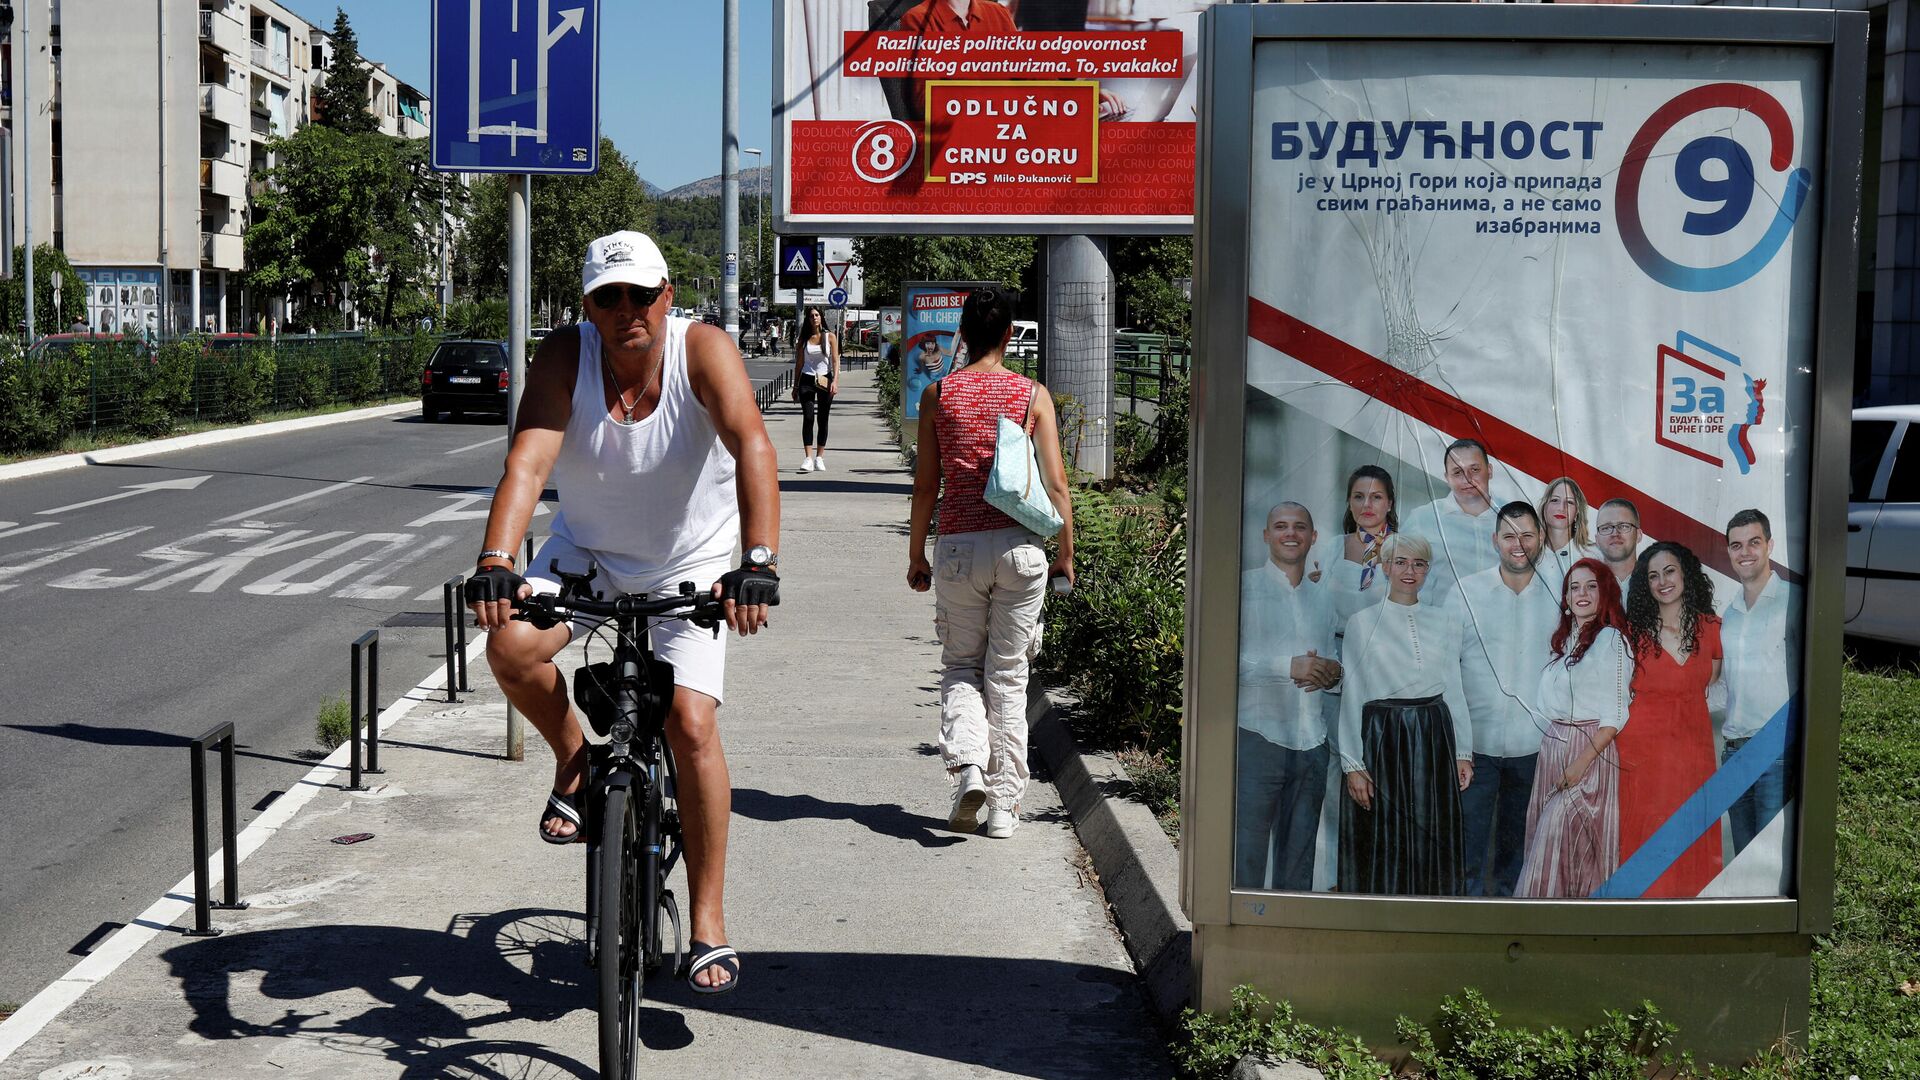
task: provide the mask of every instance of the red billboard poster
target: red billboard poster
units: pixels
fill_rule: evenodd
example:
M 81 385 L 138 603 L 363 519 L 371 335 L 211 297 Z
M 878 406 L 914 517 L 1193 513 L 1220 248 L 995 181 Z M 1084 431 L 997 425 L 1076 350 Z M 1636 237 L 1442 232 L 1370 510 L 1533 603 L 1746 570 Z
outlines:
M 777 40 L 782 91 L 777 128 L 779 228 L 849 233 L 1010 231 L 1134 234 L 1189 231 L 1192 223 L 1199 15 L 1213 0 L 782 0 Z

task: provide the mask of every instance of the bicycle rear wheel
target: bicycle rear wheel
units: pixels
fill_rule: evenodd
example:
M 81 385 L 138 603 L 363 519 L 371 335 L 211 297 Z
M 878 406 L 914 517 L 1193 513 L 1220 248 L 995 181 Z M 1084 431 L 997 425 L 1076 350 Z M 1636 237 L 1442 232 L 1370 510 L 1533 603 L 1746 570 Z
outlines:
M 633 853 L 638 837 L 636 810 L 629 790 L 622 786 L 607 787 L 600 823 L 600 842 L 596 855 L 598 859 L 598 1011 L 601 1076 L 610 1080 L 627 1080 L 635 1075 L 638 1049 L 638 1019 L 642 990 L 642 957 L 640 875 Z

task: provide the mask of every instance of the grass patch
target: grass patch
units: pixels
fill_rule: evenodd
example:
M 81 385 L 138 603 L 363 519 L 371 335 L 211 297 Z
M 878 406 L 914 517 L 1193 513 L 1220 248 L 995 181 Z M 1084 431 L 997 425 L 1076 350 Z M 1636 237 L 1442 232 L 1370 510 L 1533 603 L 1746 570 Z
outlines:
M 21 1007 L 20 1003 L 14 1002 L 0 1002 L 0 1022 L 3 1022 L 20 1009 Z
M 1147 806 L 1154 814 L 1162 829 L 1177 846 L 1180 826 L 1179 800 L 1180 796 L 1180 775 L 1178 765 L 1163 755 L 1136 748 L 1127 748 L 1116 752 L 1116 758 L 1126 771 L 1130 782 L 1130 789 L 1126 794 Z
M 0 453 L 0 465 L 76 453 L 85 453 L 151 441 L 154 437 L 130 430 L 116 428 L 102 430 L 92 435 L 77 433 L 66 436 L 57 447 L 47 450 L 11 453 Z M 393 395 L 362 404 L 345 402 L 309 409 L 288 410 L 262 414 L 249 424 L 238 425 L 215 420 L 181 422 L 164 437 L 187 435 L 277 421 L 324 415 L 405 401 L 417 401 L 417 395 Z
M 349 740 L 352 728 L 349 708 L 344 697 L 337 696 L 324 700 L 316 715 L 316 739 L 323 748 L 330 751 Z

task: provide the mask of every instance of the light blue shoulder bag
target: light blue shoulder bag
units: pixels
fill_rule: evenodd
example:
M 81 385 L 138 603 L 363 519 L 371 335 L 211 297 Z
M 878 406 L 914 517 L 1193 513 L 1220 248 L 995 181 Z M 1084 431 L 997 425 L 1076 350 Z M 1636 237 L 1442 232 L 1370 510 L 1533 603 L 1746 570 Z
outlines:
M 1016 424 L 1004 415 L 998 419 L 995 455 L 984 493 L 985 501 L 1043 538 L 1055 535 L 1065 524 L 1053 505 L 1039 467 L 1031 431 L 1035 421 L 1032 402 L 1038 383 L 1031 385 L 1029 401 L 1023 423 Z

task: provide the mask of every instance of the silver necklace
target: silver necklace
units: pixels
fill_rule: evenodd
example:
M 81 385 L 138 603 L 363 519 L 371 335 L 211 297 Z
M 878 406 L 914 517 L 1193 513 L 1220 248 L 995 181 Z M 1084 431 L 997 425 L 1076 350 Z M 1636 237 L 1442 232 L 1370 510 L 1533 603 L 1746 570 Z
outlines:
M 659 366 L 661 355 L 656 355 L 654 364 L 650 366 L 643 379 L 636 384 L 634 400 L 630 403 L 614 378 L 603 346 L 601 352 L 603 375 L 610 388 L 615 389 L 616 399 L 624 414 L 622 422 L 628 424 L 634 423 L 633 415 L 651 382 Z M 664 345 L 659 352 L 663 355 Z

